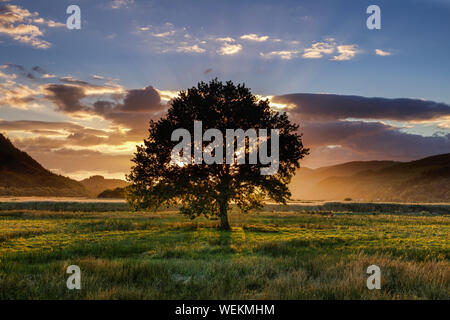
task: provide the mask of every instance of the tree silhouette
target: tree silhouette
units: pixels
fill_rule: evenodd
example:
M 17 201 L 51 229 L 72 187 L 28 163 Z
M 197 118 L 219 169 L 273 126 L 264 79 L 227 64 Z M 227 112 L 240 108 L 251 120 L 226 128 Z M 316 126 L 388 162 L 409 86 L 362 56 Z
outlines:
M 230 81 L 223 83 L 215 79 L 208 83 L 200 82 L 196 87 L 180 92 L 178 97 L 172 100 L 167 115 L 156 122 L 152 120 L 149 127 L 149 137 L 144 140 L 144 145 L 138 147 L 132 160 L 135 164 L 127 178 L 133 184 L 129 187 L 127 198 L 131 207 L 135 209 L 155 209 L 165 206 L 179 205 L 182 213 L 194 218 L 199 215 L 220 217 L 220 229 L 230 229 L 227 212 L 231 203 L 236 204 L 243 212 L 262 207 L 264 200 L 268 199 L 285 204 L 291 195 L 287 186 L 301 159 L 308 154 L 308 149 L 304 148 L 298 130 L 299 126 L 290 122 L 286 114 L 277 112 L 271 109 L 268 100 L 258 100 L 245 85 L 235 85 Z M 194 163 L 194 153 L 185 155 L 190 160 L 188 164 L 180 165 L 173 162 L 171 157 L 172 149 L 180 142 L 171 140 L 175 129 L 186 128 L 194 138 L 194 121 L 202 121 L 203 134 L 207 129 L 214 128 L 223 132 L 223 140 L 226 141 L 226 129 L 272 129 L 279 129 L 279 162 L 278 171 L 271 175 L 261 175 L 261 169 L 268 166 L 260 163 L 250 164 L 249 158 L 250 148 L 249 137 L 245 141 L 245 164 L 228 164 L 224 151 L 222 164 Z M 212 142 L 202 142 L 202 150 Z M 269 150 L 272 135 L 266 139 Z M 235 138 L 229 138 L 235 147 L 237 142 Z M 258 149 L 262 147 L 262 140 L 258 139 Z

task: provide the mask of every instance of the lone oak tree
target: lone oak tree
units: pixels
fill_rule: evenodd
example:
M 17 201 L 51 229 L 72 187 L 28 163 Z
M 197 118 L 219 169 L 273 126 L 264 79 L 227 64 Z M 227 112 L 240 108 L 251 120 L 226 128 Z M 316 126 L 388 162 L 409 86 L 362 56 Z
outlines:
M 156 121 L 150 122 L 148 139 L 144 139 L 144 145 L 138 146 L 132 160 L 135 164 L 127 178 L 132 183 L 128 190 L 127 199 L 133 209 L 157 209 L 163 206 L 179 205 L 182 213 L 194 218 L 199 215 L 220 217 L 220 229 L 230 229 L 227 213 L 231 202 L 235 204 L 244 212 L 263 206 L 263 201 L 268 199 L 285 204 L 291 194 L 287 186 L 301 159 L 308 154 L 308 149 L 303 147 L 301 136 L 298 132 L 299 126 L 290 122 L 286 114 L 277 112 L 270 108 L 268 100 L 258 100 L 245 85 L 235 85 L 230 81 L 223 83 L 215 79 L 208 83 L 201 82 L 195 87 L 182 92 L 173 100 L 166 116 Z M 180 166 L 171 161 L 171 151 L 178 142 L 171 139 L 173 131 L 180 128 L 186 128 L 194 137 L 194 121 L 202 121 L 203 132 L 211 128 L 220 129 L 226 141 L 226 129 L 260 129 L 279 129 L 279 169 L 274 175 L 262 175 L 260 169 L 265 166 L 259 163 L 255 164 L 226 164 L 225 155 L 221 164 L 191 163 Z M 245 147 L 245 155 L 248 160 L 249 150 L 248 142 Z M 210 143 L 202 142 L 202 151 Z M 267 136 L 267 145 L 270 145 L 271 136 Z M 193 152 L 188 157 L 193 158 Z

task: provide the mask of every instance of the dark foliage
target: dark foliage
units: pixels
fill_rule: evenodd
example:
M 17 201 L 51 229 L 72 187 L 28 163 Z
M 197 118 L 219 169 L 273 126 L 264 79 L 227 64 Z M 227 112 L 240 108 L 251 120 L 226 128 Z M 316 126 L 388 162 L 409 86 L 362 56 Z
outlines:
M 277 112 L 270 108 L 268 100 L 260 101 L 243 85 L 235 85 L 230 81 L 224 84 L 216 79 L 208 83 L 200 82 L 197 86 L 182 92 L 173 100 L 166 116 L 157 121 L 150 121 L 149 136 L 142 146 L 138 146 L 133 160 L 135 164 L 128 178 L 132 183 L 128 197 L 129 204 L 136 209 L 155 209 L 167 205 L 180 205 L 182 213 L 194 218 L 199 215 L 220 217 L 221 228 L 229 229 L 227 212 L 232 201 L 244 212 L 262 206 L 263 200 L 270 199 L 278 203 L 284 203 L 291 196 L 287 186 L 300 161 L 309 151 L 303 147 L 298 125 L 290 123 L 286 114 Z M 279 129 L 279 171 L 273 175 L 261 175 L 260 169 L 265 166 L 258 164 L 248 164 L 248 148 L 246 148 L 246 164 L 232 166 L 226 163 L 224 151 L 224 164 L 193 164 L 181 166 L 171 165 L 171 150 L 178 142 L 171 141 L 172 132 L 179 128 L 186 128 L 194 138 L 194 120 L 202 121 L 204 131 L 211 128 L 219 129 L 226 141 L 226 129 L 269 129 Z M 210 142 L 203 142 L 204 149 Z
M 121 198 L 119 199 L 125 198 L 125 188 L 124 188 L 119 187 L 112 190 L 111 189 L 107 189 L 100 193 L 97 197 L 100 198 Z

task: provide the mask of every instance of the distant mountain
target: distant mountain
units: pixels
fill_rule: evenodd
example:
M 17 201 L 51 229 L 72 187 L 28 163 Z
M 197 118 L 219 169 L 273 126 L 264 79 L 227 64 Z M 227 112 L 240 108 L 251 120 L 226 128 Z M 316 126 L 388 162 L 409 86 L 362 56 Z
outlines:
M 9 196 L 87 196 L 87 191 L 79 182 L 63 176 L 55 174 L 44 168 L 36 161 L 26 153 L 21 151 L 14 146 L 9 139 L 0 134 L 0 195 Z
M 117 179 L 106 179 L 102 176 L 96 175 L 80 181 L 80 182 L 89 192 L 90 196 L 97 197 L 101 193 L 106 190 L 112 190 L 118 188 L 123 188 L 129 185 L 129 183 L 123 180 Z
M 351 162 L 333 166 L 315 169 L 301 168 L 293 178 L 290 187 L 292 194 L 292 199 L 307 200 L 343 200 L 347 198 L 363 201 L 393 201 L 416 202 L 450 202 L 450 154 L 443 154 L 409 162 L 376 161 L 360 162 Z

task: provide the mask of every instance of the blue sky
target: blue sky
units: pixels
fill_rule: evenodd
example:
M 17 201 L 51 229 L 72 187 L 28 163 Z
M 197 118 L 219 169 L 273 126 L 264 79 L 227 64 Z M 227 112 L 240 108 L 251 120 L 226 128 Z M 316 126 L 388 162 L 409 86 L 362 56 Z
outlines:
M 450 1 L 283 1 L 279 2 L 269 1 L 135 1 L 113 10 L 109 1 L 45 1 L 11 1 L 57 22 L 66 22 L 65 10 L 69 4 L 78 4 L 82 11 L 82 30 L 59 29 L 50 31 L 43 37 L 53 45 L 49 50 L 36 50 L 25 45 L 5 44 L 7 50 L 0 50 L 0 60 L 7 61 L 14 57 L 15 63 L 33 66 L 37 64 L 56 73 L 70 74 L 83 78 L 88 70 L 119 78 L 126 87 L 141 87 L 149 84 L 166 89 L 181 89 L 190 86 L 197 81 L 215 76 L 249 84 L 255 92 L 278 94 L 290 92 L 324 92 L 370 96 L 401 97 L 417 97 L 450 103 L 450 80 L 448 74 L 450 67 L 448 33 L 450 29 Z M 222 56 L 208 52 L 201 54 L 161 53 L 151 47 L 157 44 L 149 32 L 137 32 L 140 27 L 152 26 L 163 31 L 165 23 L 173 23 L 173 30 L 187 28 L 186 33 L 196 37 L 232 37 L 237 39 L 244 34 L 264 35 L 285 41 L 300 41 L 298 46 L 281 43 L 241 41 L 243 48 L 240 53 L 232 56 Z M 290 60 L 264 59 L 259 53 L 279 50 L 308 48 L 312 43 L 331 37 L 341 44 L 357 44 L 360 51 L 351 62 L 338 62 L 327 59 L 309 59 L 295 58 Z M 365 9 L 372 3 L 378 4 L 382 11 L 382 30 L 368 30 L 365 25 L 367 16 Z M 375 48 L 393 53 L 388 57 L 379 57 L 374 52 Z M 201 73 L 209 68 L 214 69 L 207 77 Z
M 311 166 L 326 165 L 334 162 L 375 158 L 407 160 L 437 152 L 449 152 L 449 113 L 445 111 L 450 103 L 450 18 L 450 0 L 372 1 L 214 1 L 70 0 L 0 1 L 0 56 L 4 101 L 0 106 L 0 131 L 8 134 L 15 142 L 53 170 L 78 177 L 98 171 L 106 175 L 122 175 L 134 144 L 138 142 L 143 130 L 136 129 L 136 134 L 122 139 L 113 147 L 104 141 L 96 145 L 87 143 L 61 144 L 58 140 L 75 133 L 67 129 L 57 128 L 59 135 L 39 133 L 46 126 L 38 122 L 39 129 L 33 129 L 31 122 L 21 126 L 17 121 L 33 121 L 76 124 L 83 128 L 83 135 L 103 136 L 85 129 L 97 129 L 120 134 L 133 123 L 92 111 L 96 99 L 123 99 L 132 89 L 155 88 L 163 104 L 177 91 L 214 78 L 246 83 L 254 93 L 264 96 L 278 96 L 297 93 L 311 93 L 428 100 L 439 103 L 439 116 L 383 118 L 336 118 L 337 125 L 361 123 L 361 131 L 366 131 L 365 124 L 375 122 L 401 135 L 409 141 L 413 135 L 418 145 L 411 144 L 403 153 L 382 152 L 378 150 L 359 151 L 347 140 L 331 141 L 313 146 L 318 151 L 305 162 Z M 111 159 L 111 168 L 78 168 L 53 162 L 55 153 L 92 155 L 93 159 Z M 60 100 L 62 86 L 80 87 L 83 92 L 78 109 L 70 108 Z M 65 27 L 66 9 L 71 3 L 81 7 L 82 30 L 69 30 Z M 366 9 L 371 3 L 381 7 L 381 30 L 369 30 L 366 26 Z M 305 128 L 317 128 L 317 119 L 307 119 L 300 111 L 298 121 L 306 121 Z M 30 147 L 40 141 L 47 146 L 56 140 L 55 147 L 44 152 Z M 428 145 L 436 146 L 419 153 L 410 151 L 423 144 Z M 124 163 L 119 171 L 113 166 L 119 158 Z M 297 108 L 298 98 L 284 102 Z M 154 113 L 150 118 L 160 115 L 160 107 L 149 110 Z M 417 141 L 425 137 L 432 139 L 435 135 L 438 140 Z M 16 18 L 15 23 L 5 18 L 12 16 Z M 25 26 L 17 38 L 21 24 Z M 408 104 L 401 109 L 407 113 Z M 26 76 L 33 73 L 34 80 Z

